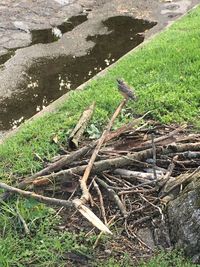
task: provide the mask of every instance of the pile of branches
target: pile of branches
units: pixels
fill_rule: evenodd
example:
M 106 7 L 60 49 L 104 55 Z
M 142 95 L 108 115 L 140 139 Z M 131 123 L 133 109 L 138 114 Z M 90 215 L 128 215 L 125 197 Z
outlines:
M 4 183 L 0 183 L 0 187 L 6 190 L 3 196 L 4 200 L 14 193 L 27 197 L 31 197 L 48 204 L 76 209 L 96 227 L 102 232 L 112 234 L 109 226 L 117 219 L 122 218 L 124 230 L 130 238 L 136 239 L 142 244 L 150 249 L 134 232 L 135 227 L 155 217 L 159 217 L 161 221 L 164 220 L 163 208 L 169 200 L 177 197 L 186 185 L 200 173 L 200 134 L 192 133 L 190 129 L 185 126 L 169 126 L 156 124 L 151 121 L 144 120 L 147 114 L 124 125 L 115 131 L 111 130 L 116 118 L 127 103 L 125 98 L 117 108 L 100 138 L 91 142 L 85 141 L 85 145 L 80 146 L 80 141 L 95 108 L 94 103 L 83 113 L 77 125 L 71 134 L 68 143 L 73 150 L 57 157 L 40 171 L 29 177 L 23 178 L 14 186 L 10 186 Z M 51 197 L 51 193 L 59 195 L 64 194 L 62 198 Z

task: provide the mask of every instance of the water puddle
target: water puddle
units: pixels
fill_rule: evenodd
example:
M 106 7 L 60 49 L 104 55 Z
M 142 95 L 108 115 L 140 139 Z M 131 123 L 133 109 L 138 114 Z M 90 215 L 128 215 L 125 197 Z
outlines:
M 31 31 L 32 39 L 31 45 L 42 43 L 44 44 L 49 43 L 56 41 L 61 38 L 61 36 L 65 33 L 74 29 L 74 28 L 87 20 L 87 15 L 89 14 L 79 14 L 81 15 L 74 16 L 69 19 L 60 25 L 50 28 L 51 29 L 33 30 Z
M 0 56 L 0 69 L 3 68 L 3 64 L 12 57 L 15 53 L 15 52 L 16 51 L 13 50 L 9 51 L 10 52 L 4 54 Z
M 22 85 L 24 89 L 22 93 L 17 95 L 11 99 L 8 99 L 1 104 L 0 111 L 0 129 L 5 130 L 16 127 L 23 121 L 29 118 L 49 104 L 70 90 L 74 89 L 111 64 L 121 57 L 126 53 L 141 43 L 144 39 L 143 32 L 153 27 L 156 23 L 119 15 L 118 17 L 112 17 L 103 22 L 108 29 L 108 34 L 91 36 L 88 36 L 87 40 L 95 43 L 94 47 L 85 55 L 80 57 L 67 56 L 54 59 L 40 59 L 40 61 L 29 69 L 26 74 L 26 84 Z

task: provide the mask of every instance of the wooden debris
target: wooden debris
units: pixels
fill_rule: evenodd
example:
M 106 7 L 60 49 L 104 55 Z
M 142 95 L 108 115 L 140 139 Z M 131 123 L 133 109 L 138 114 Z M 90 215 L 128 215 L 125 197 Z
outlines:
M 67 208 L 71 208 L 74 207 L 86 218 L 96 227 L 101 231 L 107 233 L 112 234 L 111 232 L 101 221 L 90 209 L 83 205 L 81 201 L 77 199 L 71 200 L 73 201 L 59 199 L 50 197 L 46 197 L 35 193 L 34 192 L 22 190 L 8 185 L 4 183 L 0 183 L 0 188 L 4 189 L 11 192 L 19 194 L 24 197 L 29 198 L 33 198 L 39 201 L 40 202 L 45 203 L 49 205 L 54 205 L 63 207 Z M 21 216 L 20 217 L 21 221 L 22 220 L 24 226 L 26 225 L 25 222 Z M 26 228 L 27 235 L 29 232 L 26 226 L 25 230 Z
M 106 137 L 110 131 L 113 124 L 116 118 L 119 114 L 125 104 L 126 104 L 127 100 L 126 99 L 122 101 L 114 113 L 106 128 L 99 139 L 95 149 L 86 168 L 85 169 L 83 176 L 80 181 L 80 186 L 82 191 L 82 195 L 81 198 L 83 203 L 87 202 L 89 200 L 90 196 L 87 186 L 87 181 L 93 166 L 95 160 L 100 149 L 106 138 Z
M 141 125 L 143 117 L 138 118 L 127 124 L 112 132 L 111 129 L 115 119 L 127 101 L 123 100 L 117 108 L 100 138 L 70 153 L 59 157 L 42 170 L 25 179 L 21 180 L 16 187 L 9 186 L 0 182 L 0 187 L 7 191 L 19 194 L 25 197 L 31 197 L 50 205 L 61 206 L 74 209 L 78 211 L 90 222 L 103 233 L 112 234 L 108 227 L 112 219 L 120 220 L 127 237 L 140 243 L 144 249 L 150 249 L 135 233 L 135 227 L 152 222 L 152 218 L 159 218 L 160 221 L 164 222 L 163 204 L 177 197 L 187 184 L 200 176 L 200 144 L 199 135 L 185 136 L 185 125 L 176 129 L 163 126 L 159 126 L 151 139 L 148 127 L 149 121 Z M 48 197 L 34 193 L 34 189 L 44 193 L 53 191 L 57 193 L 63 193 L 66 200 Z M 22 217 L 21 221 L 27 234 L 30 231 Z M 115 145 L 119 141 L 124 144 L 123 150 Z M 88 206 L 85 205 L 91 200 L 94 205 Z M 125 146 L 131 139 L 131 147 Z M 95 205 L 100 206 L 95 211 Z
M 82 115 L 79 120 L 76 126 L 70 135 L 68 139 L 68 143 L 70 148 L 78 148 L 80 140 L 91 118 L 93 114 L 95 106 L 95 101 L 91 106 L 82 113 Z

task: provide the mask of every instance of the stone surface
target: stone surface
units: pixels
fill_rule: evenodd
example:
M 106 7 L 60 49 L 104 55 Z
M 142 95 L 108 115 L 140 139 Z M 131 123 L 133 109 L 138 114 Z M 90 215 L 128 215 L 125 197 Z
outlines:
M 8 0 L 6 1 L 1 1 L 0 4 L 0 52 L 4 48 L 10 49 L 14 49 L 18 47 L 25 47 L 31 43 L 31 35 L 29 31 L 50 28 L 52 27 L 52 24 L 60 24 L 67 18 L 73 15 L 77 14 L 83 10 L 82 6 L 74 0 L 59 0 L 55 1 L 49 0 L 39 0 L 41 1 L 33 0 L 20 0 L 22 1 L 14 0 Z
M 199 178 L 194 181 L 187 186 L 182 193 L 178 198 L 170 202 L 168 206 L 168 213 L 170 229 L 170 235 L 172 243 L 177 247 L 183 249 L 188 257 L 191 257 L 194 263 L 200 263 L 200 175 Z
M 147 227 L 143 228 L 141 228 L 137 231 L 137 235 L 147 246 L 153 250 L 156 248 L 156 247 L 153 236 L 151 229 Z

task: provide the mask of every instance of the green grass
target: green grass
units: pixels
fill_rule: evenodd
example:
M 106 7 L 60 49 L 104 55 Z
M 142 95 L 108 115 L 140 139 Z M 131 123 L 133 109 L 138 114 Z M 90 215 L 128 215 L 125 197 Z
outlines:
M 57 135 L 60 143 L 64 144 L 67 136 L 76 123 L 82 111 L 94 100 L 96 101 L 96 110 L 91 123 L 101 131 L 106 122 L 120 101 L 121 96 L 117 91 L 115 82 L 117 77 L 123 77 L 130 85 L 134 86 L 138 96 L 138 103 L 129 103 L 128 112 L 134 115 L 139 115 L 151 110 L 151 117 L 164 123 L 183 122 L 193 123 L 195 127 L 199 127 L 200 89 L 199 71 L 200 67 L 200 54 L 199 50 L 200 36 L 200 8 L 197 8 L 149 43 L 127 56 L 107 72 L 105 76 L 90 83 L 85 90 L 71 93 L 70 97 L 57 113 L 48 115 L 22 127 L 21 131 L 15 136 L 6 141 L 4 145 L 0 146 L 0 176 L 3 181 L 10 182 L 13 176 L 18 177 L 33 173 L 41 168 L 43 163 L 34 154 L 38 154 L 42 159 L 49 159 L 58 152 L 59 146 L 52 141 L 53 137 Z M 83 242 L 82 235 L 73 235 L 67 232 L 57 231 L 53 228 L 58 224 L 59 219 L 52 214 L 52 210 L 38 203 L 32 204 L 30 200 L 20 200 L 18 204 L 20 211 L 31 229 L 31 237 L 26 237 L 16 212 L 16 205 L 14 201 L 2 206 L 0 212 L 0 266 L 29 266 L 31 260 L 37 262 L 36 266 L 64 266 L 65 261 L 61 259 L 65 252 L 74 247 L 80 252 L 85 253 L 89 251 L 90 241 Z M 126 266 L 121 263 L 116 263 L 112 258 L 108 266 Z M 127 115 L 122 115 L 117 122 L 117 125 L 127 120 Z M 157 266 L 155 259 L 144 266 Z M 171 266 L 164 263 L 158 266 Z M 174 265 L 177 266 L 194 266 L 188 263 L 190 265 Z
M 173 251 L 175 252 L 171 252 L 165 253 L 166 252 L 161 252 L 156 256 L 146 263 L 143 263 L 139 266 L 142 267 L 174 267 L 194 267 L 199 265 L 193 264 L 188 260 L 187 260 L 184 258 L 182 253 L 178 251 Z
M 76 123 L 81 112 L 95 100 L 96 102 L 96 111 L 94 115 L 92 123 L 100 129 L 105 123 L 120 101 L 121 97 L 116 88 L 116 77 L 122 77 L 131 85 L 135 87 L 138 97 L 137 103 L 129 103 L 129 109 L 133 115 L 142 114 L 150 110 L 153 118 L 165 123 L 175 122 L 188 122 L 193 124 L 199 128 L 200 124 L 198 119 L 200 107 L 200 83 L 199 79 L 200 57 L 199 49 L 200 37 L 200 7 L 178 22 L 154 39 L 149 43 L 123 59 L 116 66 L 109 70 L 105 77 L 98 79 L 90 83 L 84 91 L 80 92 L 72 92 L 70 97 L 57 113 L 48 115 L 24 127 L 17 135 L 6 142 L 6 144 L 0 147 L 0 175 L 7 179 L 12 173 L 20 175 L 24 175 L 33 172 L 41 168 L 41 164 L 34 155 L 35 152 L 43 158 L 49 158 L 58 152 L 58 145 L 53 144 L 52 137 L 56 134 L 60 138 L 60 142 L 63 142 L 70 131 Z M 124 120 L 123 116 L 120 120 Z
M 129 255 L 125 254 L 120 260 L 117 260 L 113 258 L 112 257 L 105 262 L 104 263 L 100 263 L 96 266 L 101 267 L 122 267 L 120 266 L 127 267 L 177 267 L 196 267 L 200 265 L 193 264 L 188 260 L 184 258 L 183 254 L 179 251 L 167 252 L 160 251 L 158 254 L 149 260 L 145 261 L 147 262 L 141 261 L 141 262 L 137 264 L 132 261 Z
M 66 266 L 66 253 L 72 251 L 76 253 L 80 253 L 83 255 L 90 255 L 90 248 L 92 239 L 86 238 L 83 233 L 76 234 L 71 232 L 56 229 L 61 221 L 60 218 L 53 209 L 48 208 L 44 205 L 30 199 L 26 200 L 22 199 L 19 201 L 7 204 L 3 203 L 1 206 L 0 217 L 1 217 L 0 224 L 0 267 L 9 266 L 19 267 L 26 266 Z M 25 235 L 23 225 L 19 218 L 18 211 L 24 219 L 30 231 L 30 235 Z

